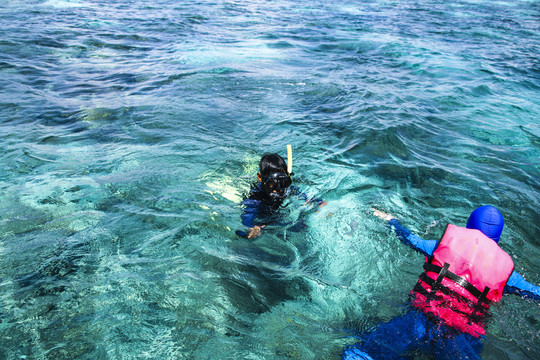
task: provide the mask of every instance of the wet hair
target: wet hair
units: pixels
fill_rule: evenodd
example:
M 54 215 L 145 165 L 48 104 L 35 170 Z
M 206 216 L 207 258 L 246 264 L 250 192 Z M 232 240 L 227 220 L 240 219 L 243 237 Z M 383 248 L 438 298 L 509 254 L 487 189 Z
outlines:
M 504 226 L 504 220 L 502 215 L 495 207 L 488 205 L 484 205 L 474 210 L 471 214 L 468 220 L 466 227 L 470 229 L 476 229 L 481 231 L 485 235 L 493 240 L 498 243 Z
M 286 173 L 287 166 L 283 158 L 275 153 L 270 154 L 264 154 L 260 161 L 259 168 L 260 173 L 263 178 L 273 173 L 281 172 Z

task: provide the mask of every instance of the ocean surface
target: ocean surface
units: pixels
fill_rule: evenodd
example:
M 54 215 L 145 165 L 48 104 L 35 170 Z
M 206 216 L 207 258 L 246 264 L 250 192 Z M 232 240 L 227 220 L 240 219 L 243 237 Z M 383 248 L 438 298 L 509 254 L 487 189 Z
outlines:
M 492 1 L 482 0 L 431 1 L 379 0 L 354 1 L 156 0 L 6 0 L 0 6 L 0 328 L 0 359 L 338 359 L 344 346 L 355 343 L 352 331 L 362 332 L 405 312 L 409 293 L 422 271 L 423 257 L 401 243 L 383 221 L 371 215 L 371 206 L 392 213 L 422 238 L 438 240 L 448 222 L 463 226 L 471 210 L 486 203 L 498 207 L 507 221 L 500 246 L 512 256 L 518 272 L 532 283 L 540 284 L 540 2 L 533 0 Z M 240 202 L 256 178 L 259 158 L 268 151 L 286 156 L 287 143 L 294 151 L 293 182 L 306 194 L 329 202 L 318 210 L 292 198 L 279 212 L 283 224 L 267 228 L 255 241 L 239 238 L 234 231 L 243 229 Z M 493 308 L 482 359 L 540 359 L 540 307 L 539 303 L 508 294 Z

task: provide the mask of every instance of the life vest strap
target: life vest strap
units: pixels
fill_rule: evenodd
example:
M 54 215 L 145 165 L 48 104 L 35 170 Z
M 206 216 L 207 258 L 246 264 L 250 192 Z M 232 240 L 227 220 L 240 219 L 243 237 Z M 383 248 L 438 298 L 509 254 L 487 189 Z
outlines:
M 485 287 L 483 291 L 478 290 L 475 286 L 470 283 L 465 279 L 455 274 L 448 270 L 449 264 L 445 263 L 443 267 L 434 264 L 428 263 L 424 263 L 424 269 L 428 272 L 432 272 L 438 274 L 437 281 L 427 276 L 422 277 L 422 281 L 423 281 L 432 287 L 432 292 L 435 291 L 438 286 L 444 277 L 445 277 L 452 281 L 458 285 L 464 288 L 480 302 L 486 301 L 486 296 L 489 291 L 489 287 Z
M 458 302 L 467 306 L 473 311 L 471 313 L 457 307 L 452 307 L 453 311 L 467 318 L 476 323 L 483 324 L 489 316 L 488 308 L 482 305 L 482 302 L 478 301 L 474 301 L 462 295 L 457 293 L 443 285 L 440 285 L 438 289 L 439 294 L 433 293 L 424 288 L 421 284 L 421 282 L 418 282 L 413 289 L 414 292 L 423 295 L 429 300 L 434 300 L 437 302 L 444 301 L 443 293 L 454 298 Z M 426 273 L 422 273 L 419 279 L 423 282 L 430 282 L 424 280 L 427 278 L 433 280 L 426 275 Z

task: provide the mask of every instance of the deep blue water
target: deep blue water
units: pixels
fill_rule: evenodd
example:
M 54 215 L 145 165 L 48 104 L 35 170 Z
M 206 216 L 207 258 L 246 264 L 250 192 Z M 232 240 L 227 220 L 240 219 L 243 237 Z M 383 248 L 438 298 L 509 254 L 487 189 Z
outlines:
M 507 220 L 500 246 L 514 258 L 516 270 L 532 283 L 540 284 L 540 4 L 536 1 L 383 1 L 275 1 L 11 0 L 0 4 L 0 344 L 1 359 L 337 359 L 343 347 L 354 342 L 347 329 L 364 330 L 400 314 L 421 270 L 423 257 L 401 244 L 383 223 L 369 213 L 373 205 L 392 213 L 422 237 L 437 239 L 448 222 L 463 225 L 472 209 L 483 204 L 497 205 Z M 240 200 L 256 177 L 258 161 L 264 152 L 285 153 L 285 144 L 294 146 L 294 183 L 306 193 L 329 201 L 318 213 L 293 200 L 282 212 L 283 218 L 308 225 L 300 231 L 277 225 L 252 242 L 235 236 L 235 230 L 242 229 Z M 484 359 L 536 359 L 540 357 L 540 316 L 538 303 L 507 295 L 494 309 L 483 354 Z

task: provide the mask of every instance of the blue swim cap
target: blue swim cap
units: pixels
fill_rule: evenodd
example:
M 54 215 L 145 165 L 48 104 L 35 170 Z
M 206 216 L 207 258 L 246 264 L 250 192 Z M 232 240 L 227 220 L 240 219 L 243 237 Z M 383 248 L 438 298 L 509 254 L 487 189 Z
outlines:
M 494 207 L 489 205 L 485 205 L 478 208 L 473 211 L 470 216 L 467 223 L 466 227 L 470 229 L 478 229 L 484 234 L 498 243 L 504 226 L 504 220 L 502 214 Z

